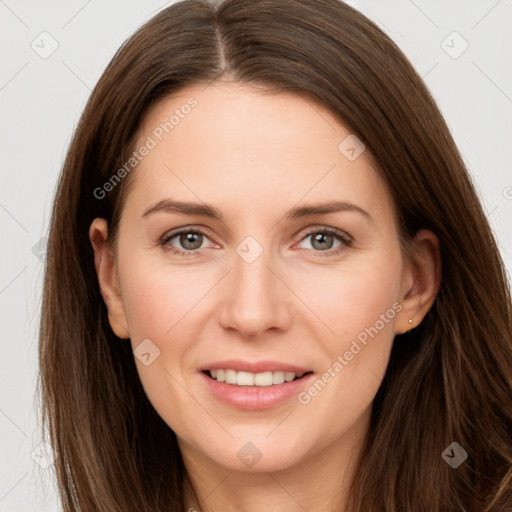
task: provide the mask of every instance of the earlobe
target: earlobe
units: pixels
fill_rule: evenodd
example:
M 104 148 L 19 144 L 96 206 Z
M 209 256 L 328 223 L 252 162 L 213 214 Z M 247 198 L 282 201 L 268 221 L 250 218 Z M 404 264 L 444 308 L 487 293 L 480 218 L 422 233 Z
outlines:
M 418 326 L 432 306 L 438 294 L 441 281 L 441 258 L 438 238 L 431 230 L 422 229 L 416 234 L 409 261 L 405 270 L 407 274 L 404 280 L 404 288 L 401 301 L 402 309 L 395 324 L 396 333 L 401 334 Z
M 94 252 L 94 262 L 100 290 L 102 296 L 108 311 L 108 316 L 110 325 L 115 334 L 120 338 L 127 339 L 130 337 L 127 323 L 126 315 L 117 279 L 117 275 L 114 255 L 107 244 L 108 224 L 106 220 L 101 218 L 96 218 L 91 224 L 89 231 L 89 236 Z

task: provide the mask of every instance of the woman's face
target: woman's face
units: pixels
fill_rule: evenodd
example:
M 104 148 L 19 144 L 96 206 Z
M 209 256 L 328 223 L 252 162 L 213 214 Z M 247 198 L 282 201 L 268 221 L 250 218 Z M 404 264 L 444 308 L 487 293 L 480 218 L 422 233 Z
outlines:
M 394 335 L 407 329 L 408 316 L 400 303 L 413 283 L 401 254 L 390 198 L 364 147 L 322 106 L 291 94 L 266 94 L 240 83 L 216 82 L 206 87 L 193 85 L 155 105 L 145 116 L 136 146 L 141 160 L 133 172 L 120 224 L 113 272 L 100 274 L 113 328 L 119 336 L 130 338 L 139 375 L 147 396 L 161 417 L 177 435 L 183 451 L 232 470 L 283 470 L 336 447 L 346 451 L 365 435 L 368 425 L 371 405 L 386 370 Z M 222 381 L 214 380 L 208 369 Z

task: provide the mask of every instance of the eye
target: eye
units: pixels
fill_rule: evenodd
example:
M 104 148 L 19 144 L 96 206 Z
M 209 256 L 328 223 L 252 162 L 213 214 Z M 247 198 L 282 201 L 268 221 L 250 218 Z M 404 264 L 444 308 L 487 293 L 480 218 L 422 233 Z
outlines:
M 323 252 L 326 254 L 318 254 L 318 256 L 329 256 L 340 253 L 342 251 L 347 247 L 351 246 L 353 242 L 345 233 L 333 228 L 321 228 L 323 229 L 315 228 L 317 229 L 310 230 L 301 241 L 301 243 L 309 239 L 311 240 L 310 247 L 306 247 L 307 249 L 311 249 L 318 253 Z
M 184 256 L 195 255 L 197 250 L 204 248 L 203 242 L 208 239 L 207 235 L 202 231 L 198 229 L 182 229 L 182 230 L 172 233 L 164 235 L 164 236 L 160 242 L 161 245 L 174 254 L 182 255 Z M 174 245 L 177 244 L 178 248 Z
M 317 228 L 309 231 L 302 239 L 298 245 L 311 238 L 309 250 L 313 250 L 320 257 L 336 255 L 348 247 L 352 246 L 353 241 L 348 235 L 334 228 Z M 199 251 L 207 246 L 203 245 L 205 241 L 210 239 L 201 229 L 182 228 L 181 230 L 164 235 L 159 243 L 167 250 L 174 254 L 182 256 L 193 256 L 197 255 Z

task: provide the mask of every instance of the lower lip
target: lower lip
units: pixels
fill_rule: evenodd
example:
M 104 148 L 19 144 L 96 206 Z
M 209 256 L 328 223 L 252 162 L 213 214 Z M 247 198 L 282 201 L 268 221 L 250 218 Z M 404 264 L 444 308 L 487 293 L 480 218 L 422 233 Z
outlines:
M 297 395 L 314 377 L 313 373 L 308 374 L 299 379 L 277 385 L 267 386 L 239 386 L 216 381 L 201 371 L 200 375 L 204 379 L 212 394 L 225 403 L 240 409 L 251 410 L 258 410 L 271 408 Z

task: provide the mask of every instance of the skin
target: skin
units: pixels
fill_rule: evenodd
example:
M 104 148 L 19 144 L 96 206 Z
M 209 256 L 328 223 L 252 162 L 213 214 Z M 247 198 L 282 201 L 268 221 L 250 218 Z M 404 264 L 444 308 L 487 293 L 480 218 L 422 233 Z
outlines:
M 338 510 L 368 428 L 372 402 L 384 376 L 394 336 L 420 324 L 435 299 L 440 283 L 439 239 L 427 229 L 417 233 L 415 249 L 409 261 L 402 256 L 391 199 L 366 150 L 354 161 L 349 161 L 337 147 L 351 132 L 320 105 L 293 94 L 269 94 L 246 84 L 219 80 L 208 86 L 192 85 L 158 103 L 147 112 L 139 129 L 139 144 L 192 95 L 199 103 L 138 165 L 128 179 L 132 180 L 119 228 L 116 247 L 107 245 L 107 221 L 96 218 L 89 229 L 100 286 L 113 331 L 136 347 L 148 338 L 161 352 L 148 367 L 135 357 L 141 382 L 153 406 L 177 436 L 189 475 L 201 502 L 187 502 L 198 510 L 308 512 Z M 226 358 L 283 361 L 309 368 L 319 377 L 349 348 L 359 333 L 371 326 L 397 302 L 402 308 L 307 405 L 294 398 L 262 411 L 246 411 L 222 403 L 212 396 L 197 371 L 203 365 Z M 224 220 L 164 211 L 141 217 L 151 205 L 168 198 L 209 203 L 221 211 Z M 367 211 L 372 220 L 355 211 L 344 211 L 288 220 L 284 217 L 289 208 L 334 200 L 350 201 Z M 159 246 L 159 239 L 179 227 L 201 228 L 207 235 L 197 241 L 195 255 L 173 255 L 167 248 L 188 251 L 179 235 Z M 264 250 L 256 260 L 248 264 L 235 250 L 248 235 L 254 238 Z M 319 246 L 308 229 L 321 230 L 334 227 L 352 239 L 351 247 L 332 237 Z M 263 456 L 253 467 L 246 467 L 236 455 L 248 441 L 254 444 Z

